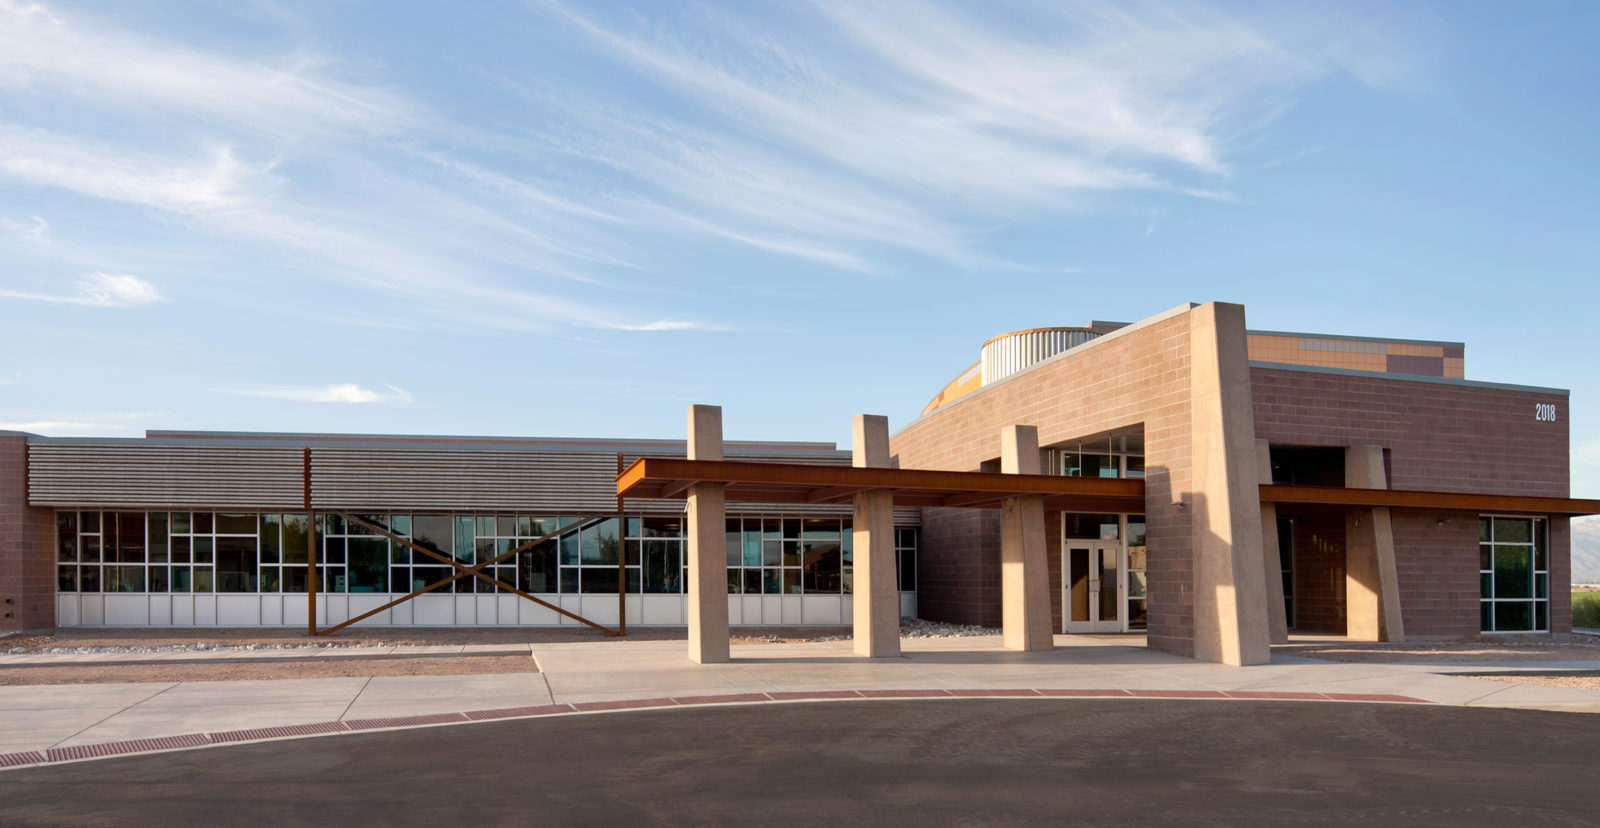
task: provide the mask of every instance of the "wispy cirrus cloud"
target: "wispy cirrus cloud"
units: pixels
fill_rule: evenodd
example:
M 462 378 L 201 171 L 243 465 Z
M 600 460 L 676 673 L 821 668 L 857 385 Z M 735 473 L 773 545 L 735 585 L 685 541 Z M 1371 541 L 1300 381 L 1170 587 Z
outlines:
M 97 100 L 106 107 L 147 109 L 201 118 L 222 126 L 299 139 L 310 134 L 349 131 L 380 134 L 406 130 L 424 115 L 405 96 L 377 85 L 341 81 L 328 76 L 326 60 L 311 54 L 263 55 L 254 59 L 196 47 L 168 38 L 152 37 L 82 15 L 70 15 L 40 3 L 0 0 L 0 86 Z
M 1229 15 L 1199 4 L 1077 2 L 1019 7 L 1004 15 L 974 15 L 975 7 L 915 1 L 887 6 L 838 2 L 800 4 L 782 25 L 703 7 L 679 16 L 617 15 L 554 0 L 531 4 L 661 90 L 662 105 L 630 100 L 628 108 L 576 104 L 566 111 L 580 127 L 577 152 L 633 176 L 649 191 L 675 194 L 654 206 L 662 220 L 768 252 L 869 273 L 883 270 L 885 248 L 970 267 L 1011 266 L 1004 256 L 984 249 L 989 230 L 1043 211 L 1074 213 L 1092 209 L 1096 199 L 1121 192 L 1161 193 L 1208 200 L 1232 200 L 1230 155 L 1241 139 L 1282 114 L 1306 85 L 1351 65 L 1379 44 L 1342 37 L 1338 20 Z M 1395 61 L 1360 59 L 1362 80 L 1371 82 Z M 711 127 L 690 126 L 684 112 L 694 113 Z
M 732 329 L 726 327 L 700 322 L 681 320 L 664 319 L 638 324 L 616 324 L 611 327 L 616 330 L 642 332 L 679 331 L 724 331 Z
M 38 216 L 30 216 L 27 222 L 18 221 L 9 219 L 0 219 L 0 228 L 19 237 L 23 240 L 39 244 L 49 244 L 49 225 L 46 220 Z
M 403 389 L 387 384 L 383 386 L 386 390 L 373 390 L 354 383 L 334 383 L 323 386 L 264 386 L 229 389 L 222 389 L 225 393 L 244 396 L 300 402 L 322 403 L 359 404 L 375 403 L 406 404 L 413 401 L 412 395 Z
M 564 39 L 581 67 L 545 72 L 473 66 L 503 100 L 476 118 L 436 90 L 399 85 L 380 57 L 344 59 L 312 48 L 201 45 L 101 16 L 34 3 L 0 0 L 0 181 L 136 208 L 249 265 L 275 264 L 298 280 L 340 282 L 414 306 L 423 318 L 511 330 L 593 329 L 660 332 L 728 329 L 715 319 L 699 319 L 695 294 L 762 279 L 760 266 L 716 274 L 710 287 L 698 275 L 731 255 L 827 273 L 903 274 L 931 262 L 973 270 L 1060 269 L 1061 262 L 1029 262 L 993 244 L 992 236 L 1012 224 L 1096 210 L 1100 199 L 1131 193 L 1182 199 L 1231 199 L 1234 149 L 1321 77 L 1344 70 L 1373 85 L 1396 65 L 1370 40 L 1346 38 L 1323 16 L 1222 13 L 1201 5 L 1074 3 L 1023 7 L 981 20 L 974 7 L 914 1 L 890 7 L 824 2 L 789 5 L 758 21 L 745 9 L 646 6 L 632 13 L 553 2 L 531 4 L 522 12 L 546 37 Z M 636 83 L 600 85 L 592 72 L 633 75 Z
M 85 140 L 60 132 L 26 128 L 0 123 L 0 175 L 31 185 L 64 189 L 101 199 L 160 209 L 186 215 L 200 215 L 237 208 L 265 198 L 278 183 L 270 175 L 271 164 L 250 165 L 239 162 L 230 146 L 218 146 L 200 153 L 141 151 L 102 142 Z
M 75 293 L 65 294 L 35 293 L 22 291 L 0 290 L 0 297 L 94 307 L 131 307 L 166 301 L 154 284 L 133 275 L 96 272 L 77 282 Z

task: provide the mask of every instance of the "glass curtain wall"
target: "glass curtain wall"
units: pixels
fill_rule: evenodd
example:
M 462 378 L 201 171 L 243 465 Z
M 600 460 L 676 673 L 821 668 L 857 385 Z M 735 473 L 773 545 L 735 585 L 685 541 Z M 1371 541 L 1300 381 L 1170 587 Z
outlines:
M 58 590 L 62 592 L 304 593 L 306 587 L 310 525 L 306 513 L 116 512 L 58 511 Z M 617 594 L 618 556 L 622 555 L 628 594 L 679 594 L 687 582 L 686 529 L 682 516 L 614 518 L 508 515 L 366 514 L 361 518 L 467 567 L 485 562 L 552 533 L 558 533 L 485 570 L 499 581 L 530 593 Z M 837 518 L 737 517 L 726 521 L 730 594 L 849 594 L 853 577 L 850 521 Z M 455 570 L 445 563 L 336 514 L 318 515 L 320 591 L 331 593 L 407 593 L 452 576 Z M 895 530 L 900 590 L 915 590 L 917 529 Z M 434 592 L 487 593 L 508 591 L 476 577 L 464 577 Z

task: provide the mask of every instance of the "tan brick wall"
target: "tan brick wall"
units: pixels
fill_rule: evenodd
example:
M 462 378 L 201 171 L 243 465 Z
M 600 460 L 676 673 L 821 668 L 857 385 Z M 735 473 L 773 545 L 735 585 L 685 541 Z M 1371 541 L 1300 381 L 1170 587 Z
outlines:
M 52 629 L 55 622 L 54 514 L 52 510 L 28 507 L 26 499 L 26 439 L 19 436 L 0 436 L 0 632 Z
M 999 455 L 1000 428 L 1010 424 L 1038 426 L 1040 446 L 1049 446 L 1115 429 L 1143 427 L 1146 443 L 1146 506 L 1149 542 L 1149 642 L 1153 648 L 1184 655 L 1193 654 L 1193 608 L 1190 524 L 1187 515 L 1172 508 L 1173 492 L 1190 489 L 1190 321 L 1182 313 L 1089 345 L 968 396 L 909 425 L 892 439 L 892 449 L 901 468 L 972 471 Z M 928 617 L 955 620 L 998 618 L 998 533 L 981 527 L 982 517 L 941 517 L 946 510 L 924 510 L 923 547 L 919 552 L 919 610 Z M 1051 591 L 1057 630 L 1060 623 L 1059 514 L 1046 514 L 1051 553 Z M 979 572 L 978 584 L 953 577 L 960 571 Z M 985 574 L 994 566 L 993 588 Z

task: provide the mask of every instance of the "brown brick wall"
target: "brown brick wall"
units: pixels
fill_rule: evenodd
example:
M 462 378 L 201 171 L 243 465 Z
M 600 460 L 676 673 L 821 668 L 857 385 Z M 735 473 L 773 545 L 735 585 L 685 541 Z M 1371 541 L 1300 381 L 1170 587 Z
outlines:
M 999 600 L 988 600 L 1000 592 L 1000 514 L 993 510 L 929 508 L 923 510 L 918 552 L 918 612 L 922 617 L 954 623 L 997 627 L 1001 625 L 1001 608 Z
M 1551 633 L 1571 633 L 1571 572 L 1570 549 L 1570 520 L 1564 517 L 1549 520 L 1549 538 L 1552 554 L 1550 574 L 1550 593 Z
M 1389 450 L 1390 488 L 1567 497 L 1569 492 L 1568 397 L 1528 391 L 1432 383 L 1399 378 L 1340 375 L 1253 367 L 1252 389 L 1257 436 L 1274 444 L 1320 446 L 1380 445 Z M 1534 408 L 1538 403 L 1556 404 L 1562 416 L 1554 423 L 1535 421 Z
M 26 497 L 26 438 L 0 434 L 0 632 L 53 629 L 55 620 L 54 514 L 52 510 L 28 507 Z
M 1438 637 L 1472 637 L 1479 633 L 1479 532 L 1477 516 L 1450 511 L 1395 509 L 1391 514 L 1404 629 L 1407 636 Z
M 968 396 L 909 425 L 892 439 L 892 448 L 901 468 L 971 471 L 1000 454 L 1000 429 L 1013 424 L 1036 425 L 1042 448 L 1114 429 L 1143 427 L 1146 443 L 1146 497 L 1148 518 L 1150 647 L 1183 655 L 1193 655 L 1193 604 L 1189 514 L 1171 509 L 1172 492 L 1190 489 L 1190 316 L 1178 314 L 1074 352 Z M 981 531 L 989 540 L 968 536 L 965 544 L 928 516 L 936 510 L 924 510 L 924 551 L 919 551 L 919 612 L 931 619 L 956 621 L 974 617 L 999 619 L 998 522 Z M 1059 515 L 1046 514 L 1050 553 L 1052 603 L 1057 624 L 1060 618 Z M 935 573 L 994 570 L 996 577 L 975 583 L 947 577 L 928 581 L 926 565 Z M 977 557 L 977 564 L 958 560 Z
M 1563 497 L 1569 494 L 1568 398 L 1563 395 L 1523 390 L 1409 381 L 1403 378 L 1353 376 L 1253 367 L 1252 388 L 1257 436 L 1276 445 L 1346 446 L 1379 444 L 1386 449 L 1391 488 Z M 1474 636 L 1479 631 L 1477 513 L 1398 510 L 1392 514 L 1398 579 L 1406 634 L 1422 636 Z M 1550 521 L 1552 632 L 1570 632 L 1570 542 L 1565 519 Z M 1326 589 L 1314 584 L 1312 625 L 1301 628 L 1343 632 L 1343 624 L 1318 608 Z M 1535 420 L 1535 404 L 1555 404 L 1560 415 L 1554 423 Z

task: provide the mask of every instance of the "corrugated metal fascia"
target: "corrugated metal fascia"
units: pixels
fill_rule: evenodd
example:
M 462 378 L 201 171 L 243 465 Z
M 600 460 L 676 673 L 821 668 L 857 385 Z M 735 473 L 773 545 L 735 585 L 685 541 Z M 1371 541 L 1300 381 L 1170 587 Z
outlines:
M 303 464 L 301 451 L 289 449 L 194 448 L 190 447 L 29 444 L 28 503 L 38 506 L 85 506 L 278 509 L 299 505 L 303 499 Z
M 380 504 L 394 510 L 521 510 L 556 513 L 591 513 L 615 511 L 615 456 L 602 453 L 439 450 L 375 450 L 317 449 L 312 451 L 312 503 L 318 508 L 353 508 Z

